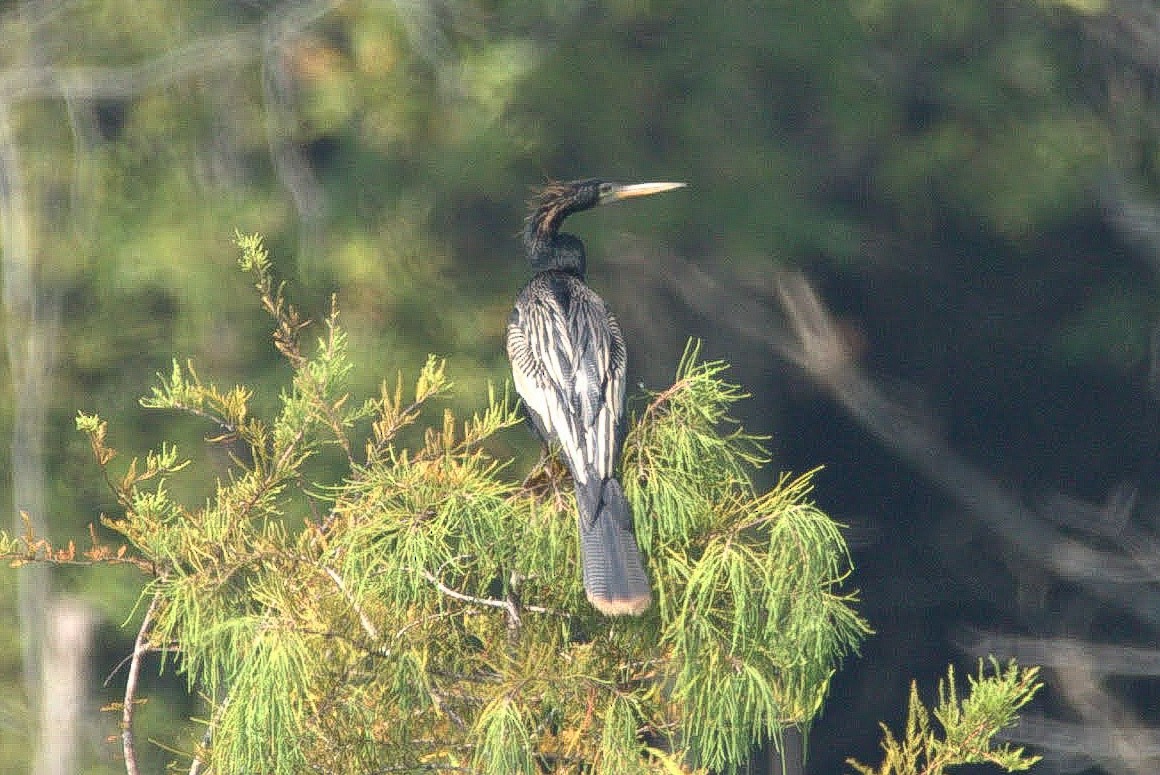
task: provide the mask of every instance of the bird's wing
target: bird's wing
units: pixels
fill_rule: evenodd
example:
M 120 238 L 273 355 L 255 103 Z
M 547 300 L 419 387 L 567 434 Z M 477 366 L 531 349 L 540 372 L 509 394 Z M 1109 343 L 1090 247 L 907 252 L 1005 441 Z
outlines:
M 549 282 L 540 287 L 529 287 L 521 296 L 508 325 L 507 348 L 516 388 L 529 410 L 560 443 L 575 478 L 584 483 L 590 470 L 603 479 L 612 475 L 619 449 L 619 436 L 624 400 L 626 356 L 623 339 L 615 319 L 608 313 L 602 300 L 579 281 L 570 280 L 565 293 L 556 293 Z
M 589 291 L 573 302 L 570 311 L 570 327 L 573 331 L 575 358 L 575 376 L 573 382 L 574 405 L 579 414 L 585 458 L 602 479 L 612 476 L 620 446 L 620 427 L 623 414 L 626 362 L 625 346 L 618 324 L 597 295 Z
M 521 295 L 508 323 L 506 345 L 516 389 L 528 410 L 548 433 L 550 439 L 558 440 L 576 478 L 585 482 L 586 466 L 573 464 L 583 460 L 575 454 L 582 448 L 580 416 L 571 399 L 575 356 L 565 311 L 558 298 L 550 293 L 537 292 L 530 285 Z

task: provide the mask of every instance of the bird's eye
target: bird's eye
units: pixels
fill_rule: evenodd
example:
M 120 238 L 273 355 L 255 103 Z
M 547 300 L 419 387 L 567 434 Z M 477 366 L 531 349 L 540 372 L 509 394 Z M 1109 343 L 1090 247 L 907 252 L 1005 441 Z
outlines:
M 614 187 L 612 183 L 600 183 L 598 191 L 602 195 L 608 194 L 612 192 Z

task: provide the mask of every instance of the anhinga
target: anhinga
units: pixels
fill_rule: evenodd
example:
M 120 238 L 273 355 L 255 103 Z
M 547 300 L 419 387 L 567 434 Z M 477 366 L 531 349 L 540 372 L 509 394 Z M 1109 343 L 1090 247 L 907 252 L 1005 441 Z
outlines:
M 615 472 L 623 441 L 626 352 L 620 328 L 600 297 L 583 283 L 586 266 L 584 244 L 574 235 L 558 232 L 561 224 L 568 215 L 603 204 L 680 188 L 684 183 L 649 183 L 622 185 L 592 179 L 548 185 L 534 202 L 522 238 L 535 275 L 519 294 L 507 328 L 506 347 L 516 387 L 534 427 L 545 442 L 557 441 L 573 478 L 579 514 L 579 531 L 584 585 L 589 602 L 606 615 L 640 614 L 651 602 L 650 587 L 633 530 L 632 514 Z

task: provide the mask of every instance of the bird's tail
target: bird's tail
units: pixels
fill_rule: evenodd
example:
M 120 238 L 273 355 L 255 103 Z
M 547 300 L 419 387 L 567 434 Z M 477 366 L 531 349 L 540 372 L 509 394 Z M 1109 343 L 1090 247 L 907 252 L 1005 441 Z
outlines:
M 576 490 L 579 512 L 579 532 L 584 585 L 588 599 L 596 609 L 607 615 L 639 615 L 651 604 L 651 593 L 640 550 L 634 536 L 631 512 L 620 483 L 614 477 L 602 480 L 592 475 L 586 485 L 577 484 Z

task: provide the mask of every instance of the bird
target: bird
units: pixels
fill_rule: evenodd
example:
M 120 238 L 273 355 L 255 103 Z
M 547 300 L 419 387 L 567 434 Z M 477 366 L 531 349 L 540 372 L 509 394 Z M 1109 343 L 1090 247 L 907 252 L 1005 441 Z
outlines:
M 667 182 L 621 184 L 595 179 L 548 183 L 532 202 L 523 232 L 523 244 L 534 275 L 519 293 L 506 328 L 506 347 L 515 387 L 532 426 L 547 446 L 556 442 L 573 480 L 577 506 L 583 583 L 588 601 L 601 613 L 608 616 L 641 615 L 651 604 L 651 589 L 635 534 L 631 510 L 615 471 L 624 441 L 624 406 L 627 357 L 622 331 L 603 300 L 585 284 L 586 258 L 584 245 L 577 236 L 558 231 L 567 216 L 601 205 L 676 189 L 687 184 Z

